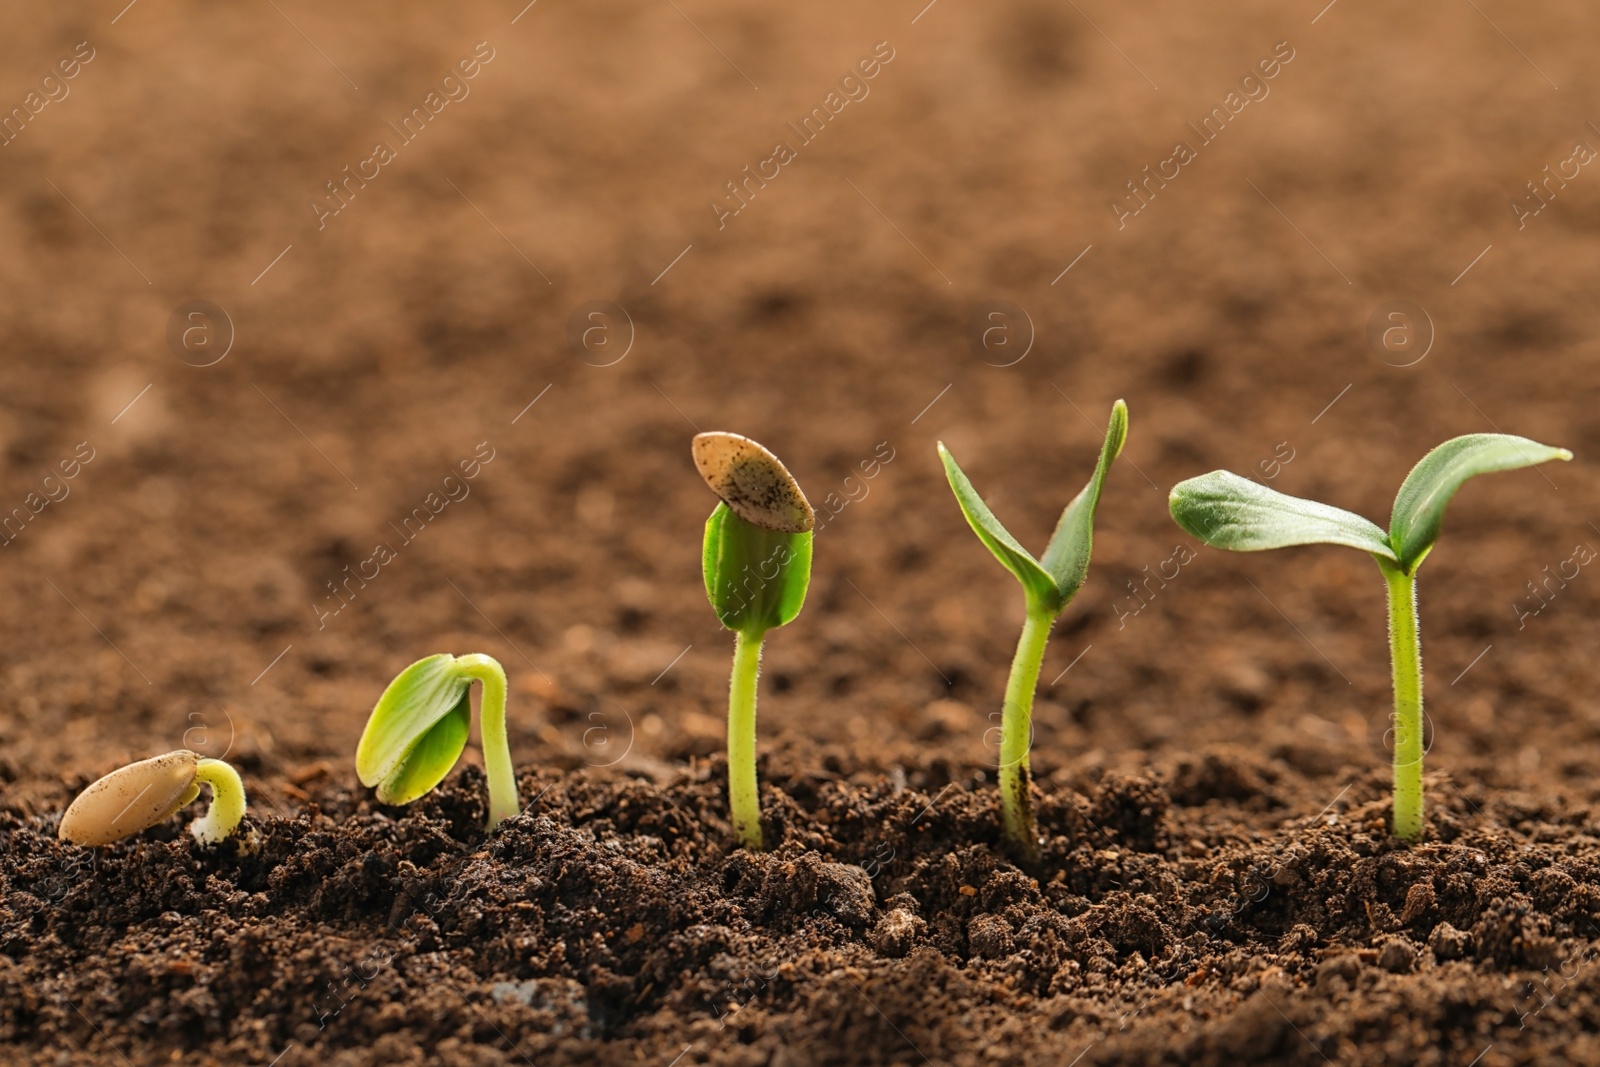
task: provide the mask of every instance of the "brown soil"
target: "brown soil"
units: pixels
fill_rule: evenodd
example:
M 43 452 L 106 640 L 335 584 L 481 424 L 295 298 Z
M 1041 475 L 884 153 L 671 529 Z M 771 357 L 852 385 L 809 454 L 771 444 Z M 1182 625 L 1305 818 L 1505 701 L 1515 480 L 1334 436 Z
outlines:
M 680 1063 L 1591 1063 L 1600 1061 L 1600 866 L 1588 808 L 1600 796 L 1593 576 L 1550 579 L 1599 536 L 1595 497 L 1600 179 L 1571 161 L 1576 141 L 1599 147 L 1591 7 L 1083 7 L 1013 0 L 994 5 L 561 4 L 160 6 L 0 13 L 0 110 L 17 106 L 84 39 L 94 54 L 0 153 L 0 516 L 22 507 L 0 555 L 0 1061 L 49 1064 Z M 1420 579 L 1431 720 L 1429 838 L 1405 849 L 1385 837 L 1388 683 L 1381 580 L 1370 562 L 1339 548 L 1232 557 L 1194 546 L 1165 515 L 1170 484 L 1219 465 L 1382 519 L 1405 469 L 1440 439 L 1497 427 L 1573 448 L 1578 463 L 1486 478 L 1464 490 Z M 769 640 L 760 725 L 770 855 L 730 850 L 720 751 L 730 646 L 700 588 L 699 532 L 712 503 L 688 457 L 695 428 L 748 432 L 774 449 L 827 512 L 806 612 Z M 1014 533 L 1036 546 L 1089 472 L 1106 409 L 1128 399 L 1132 436 L 1103 498 L 1091 579 L 1056 629 L 1035 713 L 1044 867 L 1024 873 L 997 846 L 991 734 L 1019 617 L 1018 590 L 964 527 L 933 453 L 944 439 Z M 512 671 L 512 743 L 530 810 L 485 841 L 477 767 L 407 810 L 376 807 L 349 764 L 367 709 L 401 666 L 438 650 L 490 652 Z M 259 851 L 197 850 L 177 820 L 103 851 L 61 847 L 54 826 L 76 790 L 115 765 L 182 746 L 229 759 L 246 775 Z M 1284 41 L 1294 58 L 1121 229 L 1109 204 Z M 723 224 L 709 205 L 877 49 L 869 87 Z M 319 225 L 308 204 L 433 92 L 465 92 Z M 1435 338 L 1412 366 L 1367 344 L 1374 309 L 1402 298 L 1426 308 Z M 970 346 L 975 312 L 995 300 L 1022 306 L 1037 332 L 1026 358 Z M 220 363 L 172 351 L 189 300 L 221 306 L 237 337 Z M 634 325 L 628 352 L 578 345 L 591 301 L 620 304 Z M 472 79 L 441 84 L 484 41 Z

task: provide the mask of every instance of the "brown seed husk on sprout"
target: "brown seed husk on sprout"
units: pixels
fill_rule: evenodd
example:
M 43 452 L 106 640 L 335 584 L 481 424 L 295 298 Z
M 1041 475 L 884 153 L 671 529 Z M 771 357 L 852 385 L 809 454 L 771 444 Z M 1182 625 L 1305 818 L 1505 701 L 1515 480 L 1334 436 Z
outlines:
M 795 480 L 781 461 L 761 444 L 741 435 L 724 432 L 707 432 L 696 435 L 692 442 L 692 453 L 697 468 L 709 487 L 739 517 L 755 525 L 782 532 L 797 533 L 812 530 L 815 521 L 813 510 Z

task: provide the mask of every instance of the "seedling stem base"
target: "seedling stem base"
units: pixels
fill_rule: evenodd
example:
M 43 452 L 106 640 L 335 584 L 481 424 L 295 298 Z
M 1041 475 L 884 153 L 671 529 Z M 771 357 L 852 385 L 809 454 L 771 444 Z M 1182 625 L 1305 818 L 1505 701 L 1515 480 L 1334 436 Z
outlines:
M 764 633 L 760 631 L 737 630 L 730 689 L 728 740 L 729 805 L 736 839 L 742 847 L 758 851 L 764 848 L 756 770 L 756 707 L 760 662 Z
M 507 680 L 502 666 L 491 657 L 481 654 L 470 654 L 457 657 L 456 668 L 461 675 L 481 682 L 480 715 L 481 740 L 489 792 L 489 814 L 487 828 L 491 830 L 501 822 L 518 814 L 520 807 L 514 770 L 510 754 L 506 720 L 507 698 Z
M 1002 819 L 1006 836 L 1029 863 L 1038 862 L 1040 851 L 1033 810 L 1029 756 L 1031 737 L 1031 711 L 1038 678 L 1054 618 L 1052 611 L 1030 607 L 1019 640 L 1005 692 L 1002 716 L 999 767 Z
M 1400 840 L 1413 842 L 1421 839 L 1424 823 L 1423 780 L 1422 776 L 1424 755 L 1423 700 L 1419 628 L 1416 600 L 1415 576 L 1380 558 L 1379 563 L 1387 582 L 1390 619 L 1390 641 L 1394 687 L 1393 746 L 1394 790 L 1392 833 Z

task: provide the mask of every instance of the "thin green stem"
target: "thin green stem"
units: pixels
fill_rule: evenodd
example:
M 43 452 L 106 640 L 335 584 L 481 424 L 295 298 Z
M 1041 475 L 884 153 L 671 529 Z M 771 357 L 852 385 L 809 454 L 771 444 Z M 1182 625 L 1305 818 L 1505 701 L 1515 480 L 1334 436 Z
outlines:
M 205 845 L 219 844 L 233 834 L 246 812 L 247 800 L 241 777 L 229 764 L 217 759 L 201 758 L 196 763 L 194 781 L 196 790 L 201 783 L 211 788 L 211 801 L 207 814 L 193 822 L 190 829 L 196 841 Z
M 518 814 L 520 805 L 514 769 L 509 748 L 506 717 L 507 697 L 507 680 L 502 666 L 492 657 L 482 654 L 470 654 L 457 657 L 455 665 L 460 674 L 481 683 L 480 728 L 489 796 L 489 813 L 487 829 L 492 830 L 501 822 Z
M 737 630 L 729 699 L 728 750 L 729 801 L 736 839 L 743 847 L 758 851 L 764 849 L 756 768 L 756 710 L 758 682 L 764 631 L 760 630 Z
M 1416 606 L 1415 576 L 1380 559 L 1387 585 L 1390 620 L 1390 641 L 1394 688 L 1394 740 L 1393 763 L 1394 785 L 1392 833 L 1401 840 L 1411 842 L 1421 839 L 1424 823 L 1423 765 L 1424 755 L 1423 700 L 1419 627 Z
M 1007 837 L 1030 863 L 1039 859 L 1039 845 L 1032 804 L 1029 756 L 1031 740 L 1031 716 L 1034 694 L 1054 616 L 1030 605 L 1021 634 L 1006 687 L 1002 715 L 999 770 L 1003 828 Z

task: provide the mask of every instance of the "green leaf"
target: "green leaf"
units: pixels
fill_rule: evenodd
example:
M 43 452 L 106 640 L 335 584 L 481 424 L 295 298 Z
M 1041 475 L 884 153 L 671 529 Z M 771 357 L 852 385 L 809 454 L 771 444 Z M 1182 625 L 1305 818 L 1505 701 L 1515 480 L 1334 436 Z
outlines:
M 448 654 L 437 654 L 417 661 L 406 668 L 388 685 L 370 716 L 358 745 L 356 767 L 361 783 L 370 787 L 387 781 L 440 722 L 464 706 L 470 681 L 456 670 L 455 657 Z M 431 751 L 448 738 L 450 728 L 446 727 L 442 733 L 428 742 Z
M 1253 551 L 1308 544 L 1337 544 L 1357 548 L 1391 560 L 1396 558 L 1383 530 L 1365 518 L 1336 507 L 1280 493 L 1231 472 L 1218 470 L 1180 483 L 1171 490 L 1168 509 L 1179 526 L 1213 547 L 1237 551 Z
M 470 695 L 465 688 L 456 706 L 417 739 L 395 767 L 378 785 L 375 796 L 384 804 L 405 805 L 425 795 L 437 786 L 456 764 L 465 748 L 470 730 Z
M 1056 582 L 1032 555 L 1024 549 L 991 512 L 944 444 L 940 442 L 937 447 L 949 482 L 963 514 L 980 540 L 991 552 L 1022 583 L 1028 602 L 1054 609 L 1059 600 Z
M 1091 479 L 1064 511 L 1041 560 L 1042 567 L 1051 575 L 1063 606 L 1073 598 L 1087 576 L 1092 546 L 1094 517 L 1105 479 L 1114 460 L 1118 457 L 1127 437 L 1128 414 L 1125 402 L 1119 399 L 1113 406 L 1100 456 Z
M 719 503 L 706 522 L 703 550 L 703 575 L 709 601 L 723 624 L 730 629 L 757 635 L 792 621 L 801 610 L 810 581 L 813 532 L 787 532 L 756 525 L 733 512 L 726 503 Z
M 1484 473 L 1524 468 L 1555 460 L 1571 460 L 1572 454 L 1565 449 L 1550 447 L 1522 437 L 1500 434 L 1471 434 L 1450 439 L 1429 452 L 1410 472 L 1397 494 L 1391 519 L 1389 540 L 1404 571 L 1412 574 L 1438 538 L 1446 506 L 1466 480 Z

